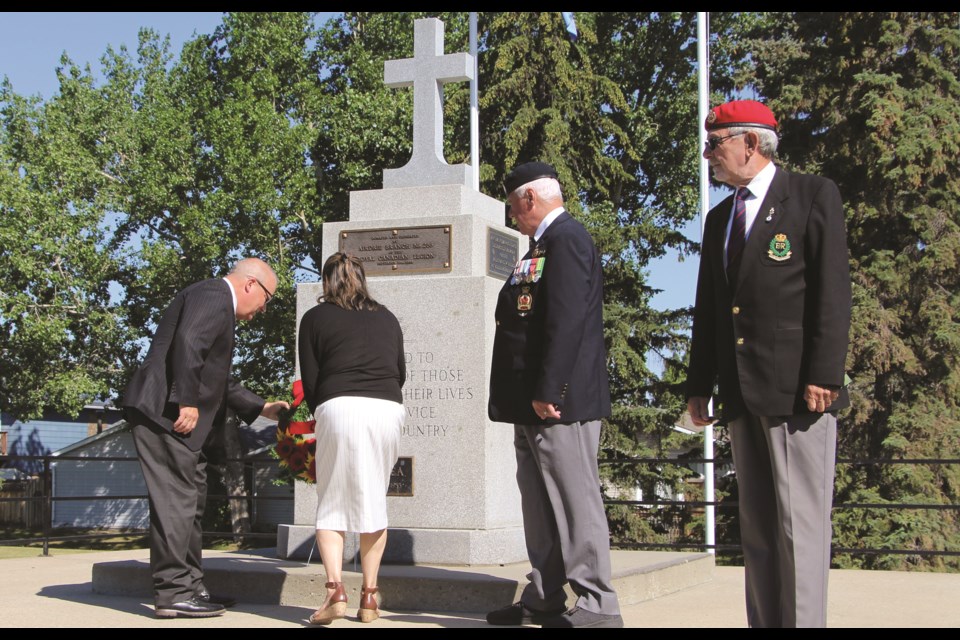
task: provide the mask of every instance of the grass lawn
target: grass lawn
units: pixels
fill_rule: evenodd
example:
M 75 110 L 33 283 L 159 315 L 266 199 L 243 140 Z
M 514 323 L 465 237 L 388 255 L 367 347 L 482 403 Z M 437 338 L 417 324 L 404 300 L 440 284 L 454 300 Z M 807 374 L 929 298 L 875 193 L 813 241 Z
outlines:
M 58 529 L 51 532 L 51 537 L 91 534 L 107 534 L 100 537 L 84 539 L 50 540 L 48 550 L 50 556 L 79 553 L 88 553 L 97 551 L 148 548 L 148 543 L 143 533 L 81 529 Z M 42 531 L 23 529 L 5 528 L 0 530 L 0 539 L 8 543 L 0 546 L 0 559 L 39 556 L 43 555 L 43 543 L 35 539 L 43 536 Z M 22 544 L 17 544 L 18 539 L 23 539 Z
M 0 546 L 0 559 L 31 557 L 41 556 L 43 551 L 41 546 L 35 547 Z M 79 549 L 57 548 L 50 547 L 49 552 L 51 556 L 81 553 L 89 553 L 97 551 L 92 549 Z
M 58 529 L 51 532 L 52 537 L 81 536 L 91 534 L 97 537 L 60 540 L 50 540 L 49 545 L 49 552 L 51 556 L 76 553 L 133 549 L 149 550 L 149 542 L 144 532 L 112 531 L 81 529 Z M 42 532 L 22 529 L 0 529 L 0 539 L 8 543 L 0 545 L 0 559 L 29 557 L 42 555 L 44 545 L 35 539 L 42 536 Z M 232 539 L 204 539 L 204 549 L 223 551 L 236 551 L 242 548 L 255 548 L 258 544 L 252 541 L 242 546 Z M 23 539 L 23 544 L 16 544 L 18 539 Z

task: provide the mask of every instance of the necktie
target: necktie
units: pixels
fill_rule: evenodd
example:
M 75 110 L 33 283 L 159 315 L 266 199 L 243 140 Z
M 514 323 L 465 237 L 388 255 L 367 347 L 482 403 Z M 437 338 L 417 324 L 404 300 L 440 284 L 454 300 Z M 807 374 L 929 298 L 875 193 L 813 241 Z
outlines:
M 735 202 L 734 215 L 727 247 L 727 262 L 728 268 L 737 261 L 745 243 L 745 224 L 746 212 L 745 201 L 750 192 L 746 187 L 737 189 L 735 197 Z

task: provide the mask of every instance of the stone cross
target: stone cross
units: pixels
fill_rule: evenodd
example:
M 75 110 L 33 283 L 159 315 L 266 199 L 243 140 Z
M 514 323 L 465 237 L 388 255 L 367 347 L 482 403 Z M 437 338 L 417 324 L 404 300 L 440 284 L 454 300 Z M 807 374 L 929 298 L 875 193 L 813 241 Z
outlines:
M 400 169 L 384 169 L 383 188 L 426 186 L 452 184 L 472 186 L 474 167 L 466 164 L 450 165 L 445 162 L 443 150 L 443 117 L 442 84 L 474 79 L 474 60 L 469 53 L 444 54 L 444 41 L 443 22 L 434 18 L 415 20 L 414 58 L 384 61 L 384 83 L 391 88 L 414 86 L 414 117 L 412 158 Z

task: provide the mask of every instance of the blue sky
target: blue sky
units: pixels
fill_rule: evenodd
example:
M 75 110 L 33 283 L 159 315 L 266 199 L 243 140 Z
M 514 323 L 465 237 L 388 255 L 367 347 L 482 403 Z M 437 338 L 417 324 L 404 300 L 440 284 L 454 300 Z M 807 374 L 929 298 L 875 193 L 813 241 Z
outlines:
M 109 45 L 118 50 L 124 44 L 131 53 L 136 51 L 139 28 L 148 26 L 162 35 L 170 35 L 173 55 L 178 55 L 183 44 L 195 34 L 210 33 L 221 23 L 221 12 L 0 12 L 0 77 L 7 76 L 17 93 L 23 95 L 39 95 L 48 100 L 57 90 L 56 70 L 62 53 L 66 52 L 73 61 L 81 66 L 89 64 L 95 75 L 99 76 L 100 60 Z M 654 298 L 654 307 L 671 308 L 692 305 L 694 301 L 698 256 L 680 263 L 673 253 L 650 267 L 651 285 L 665 291 Z M 686 229 L 689 237 L 699 240 L 699 222 L 695 221 Z
M 118 50 L 122 44 L 135 54 L 138 42 L 138 32 L 141 27 L 150 27 L 162 35 L 170 35 L 173 54 L 178 54 L 183 44 L 195 33 L 210 33 L 221 21 L 222 14 L 218 12 L 0 12 L 0 76 L 7 75 L 17 93 L 23 95 L 39 94 L 46 100 L 57 90 L 56 70 L 62 53 L 66 52 L 80 67 L 88 62 L 95 73 L 100 70 L 99 60 L 106 51 L 108 45 Z

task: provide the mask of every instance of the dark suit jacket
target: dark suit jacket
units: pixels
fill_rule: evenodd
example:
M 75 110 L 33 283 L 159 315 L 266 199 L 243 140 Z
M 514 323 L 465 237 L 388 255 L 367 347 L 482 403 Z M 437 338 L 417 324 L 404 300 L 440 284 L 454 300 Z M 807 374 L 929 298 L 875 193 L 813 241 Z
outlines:
M 175 433 L 192 451 L 200 450 L 215 424 L 221 423 L 227 405 L 248 423 L 255 420 L 264 407 L 264 400 L 244 388 L 229 376 L 234 346 L 235 317 L 229 283 L 218 278 L 192 284 L 177 295 L 161 317 L 148 354 L 127 385 L 121 406 L 133 409 L 171 433 L 181 405 L 198 407 L 199 416 L 197 426 L 191 434 L 184 436 Z
M 703 236 L 687 383 L 687 397 L 712 395 L 714 383 L 718 381 L 725 422 L 736 417 L 745 409 L 757 416 L 785 416 L 808 412 L 802 393 L 807 384 L 843 386 L 851 313 L 851 288 L 843 209 L 839 192 L 834 182 L 818 176 L 791 174 L 778 167 L 741 255 L 737 282 L 728 283 L 723 261 L 726 228 L 732 206 L 732 195 L 709 212 Z M 845 388 L 828 410 L 834 411 L 850 405 Z
M 592 238 L 580 222 L 564 211 L 545 231 L 537 245 L 537 253 L 546 259 L 541 277 L 536 283 L 505 283 L 499 295 L 495 316 L 497 324 L 493 352 L 488 413 L 491 420 L 519 424 L 538 424 L 543 422 L 530 405 L 534 399 L 555 404 L 561 408 L 562 422 L 567 423 L 599 419 L 611 415 L 602 318 L 603 285 L 600 258 Z M 530 306 L 527 316 L 519 314 L 527 302 Z M 531 297 L 517 302 L 523 294 Z

